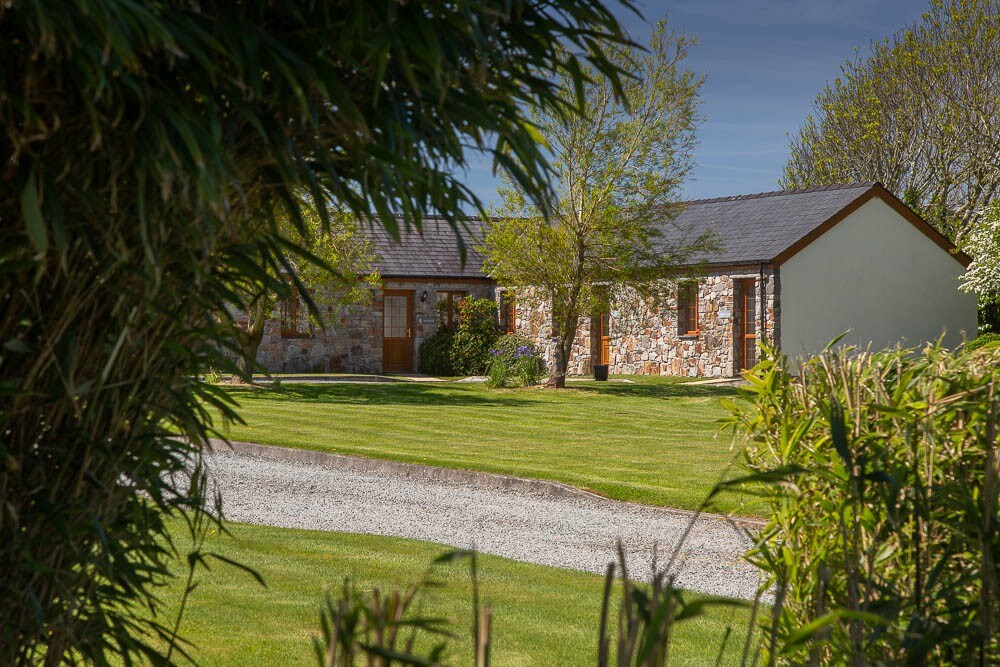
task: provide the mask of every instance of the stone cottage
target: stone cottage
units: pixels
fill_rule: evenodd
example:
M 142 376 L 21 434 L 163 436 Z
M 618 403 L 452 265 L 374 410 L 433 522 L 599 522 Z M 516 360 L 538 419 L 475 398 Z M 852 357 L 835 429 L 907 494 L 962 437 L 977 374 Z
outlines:
M 661 231 L 668 242 L 673 234 L 712 230 L 719 249 L 690 258 L 690 266 L 665 281 L 665 299 L 646 301 L 625 289 L 612 294 L 605 311 L 582 319 L 575 341 L 569 371 L 573 375 L 591 374 L 594 364 L 608 364 L 611 373 L 721 377 L 733 377 L 756 362 L 761 339 L 791 356 L 818 352 L 834 337 L 849 331 L 843 342 L 882 347 L 899 343 L 915 345 L 944 336 L 945 344 L 954 345 L 977 332 L 976 297 L 958 291 L 958 279 L 970 259 L 878 183 L 865 183 L 692 201 L 678 218 Z M 398 246 L 380 229 L 370 232 L 380 255 L 384 289 L 367 305 L 342 309 L 334 326 L 320 333 L 287 316 L 270 326 L 259 358 L 270 371 L 317 370 L 360 372 L 415 371 L 417 346 L 436 330 L 438 312 L 449 313 L 448 304 L 468 294 L 496 298 L 499 290 L 482 269 L 482 257 L 471 247 L 463 267 L 454 233 L 442 221 L 430 220 L 422 236 L 406 234 Z M 553 355 L 550 312 L 544 302 L 529 307 L 508 296 L 500 308 L 502 325 L 537 341 L 548 361 Z
M 495 298 L 495 283 L 483 273 L 482 256 L 471 247 L 467 247 L 464 265 L 459 248 L 459 237 L 443 219 L 429 217 L 424 219 L 423 234 L 401 232 L 400 243 L 395 242 L 383 228 L 377 225 L 365 231 L 376 250 L 378 271 L 382 281 L 382 289 L 372 289 L 367 303 L 342 306 L 327 312 L 328 326 L 324 329 L 312 324 L 302 300 L 289 299 L 280 304 L 273 317 L 267 321 L 257 360 L 268 372 L 342 372 L 357 373 L 412 372 L 417 369 L 417 351 L 421 343 L 437 331 L 439 317 L 447 324 L 457 316 L 457 302 L 466 296 Z M 477 222 L 471 220 L 464 236 L 474 236 L 478 230 Z

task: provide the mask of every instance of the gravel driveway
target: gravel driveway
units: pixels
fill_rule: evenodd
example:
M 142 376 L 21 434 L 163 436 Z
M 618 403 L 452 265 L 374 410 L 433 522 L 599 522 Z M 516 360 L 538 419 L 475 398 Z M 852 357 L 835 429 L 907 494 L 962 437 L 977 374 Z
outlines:
M 362 472 L 329 465 L 284 461 L 225 451 L 207 454 L 208 467 L 223 497 L 226 516 L 231 521 L 277 526 L 414 538 L 529 562 L 601 573 L 615 557 L 616 539 L 624 544 L 633 576 L 649 578 L 654 560 L 664 567 L 685 532 L 690 528 L 672 570 L 682 588 L 709 594 L 752 599 L 757 583 L 757 571 L 740 557 L 752 544 L 741 528 L 718 517 L 702 517 L 693 523 L 689 514 L 615 501 L 584 497 L 562 498 L 519 489 L 487 488 L 470 484 L 417 478 L 388 472 Z

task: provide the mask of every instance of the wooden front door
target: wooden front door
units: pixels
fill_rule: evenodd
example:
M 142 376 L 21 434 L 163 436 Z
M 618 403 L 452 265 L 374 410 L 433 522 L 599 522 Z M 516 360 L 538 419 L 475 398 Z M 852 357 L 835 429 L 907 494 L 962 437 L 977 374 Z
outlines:
M 384 290 L 383 331 L 383 372 L 411 372 L 413 368 L 413 291 Z
M 592 326 L 596 340 L 595 361 L 595 365 L 608 365 L 610 362 L 610 354 L 609 350 L 610 344 L 610 313 L 604 312 L 595 316 L 592 321 Z
M 740 292 L 737 305 L 740 311 L 737 321 L 741 330 L 738 334 L 737 343 L 738 366 L 740 370 L 746 370 L 756 365 L 758 358 L 757 336 L 758 320 L 758 311 L 755 279 L 740 279 Z

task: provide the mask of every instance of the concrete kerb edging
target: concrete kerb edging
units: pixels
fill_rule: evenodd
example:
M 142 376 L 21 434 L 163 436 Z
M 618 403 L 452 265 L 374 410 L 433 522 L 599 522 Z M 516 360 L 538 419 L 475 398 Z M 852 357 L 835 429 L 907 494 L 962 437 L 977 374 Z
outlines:
M 428 481 L 440 481 L 473 485 L 485 488 L 531 492 L 551 497 L 595 501 L 628 505 L 684 517 L 723 521 L 747 529 L 759 529 L 765 525 L 765 521 L 747 517 L 738 517 L 614 500 L 591 492 L 556 481 L 515 477 L 500 474 L 407 463 L 304 449 L 300 449 L 246 442 L 209 439 L 209 446 L 214 451 L 231 451 L 237 454 L 258 457 L 278 461 L 331 467 L 359 472 L 375 472 L 392 474 L 407 478 Z

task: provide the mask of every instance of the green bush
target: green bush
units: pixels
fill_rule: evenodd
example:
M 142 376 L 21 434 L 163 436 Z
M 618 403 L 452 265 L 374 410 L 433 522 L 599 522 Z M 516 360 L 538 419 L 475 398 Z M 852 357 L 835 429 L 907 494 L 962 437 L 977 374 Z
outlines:
M 468 375 L 481 375 L 486 373 L 490 364 L 490 352 L 500 334 L 496 316 L 496 304 L 489 299 L 472 297 L 467 297 L 458 304 L 459 317 L 451 345 L 450 358 L 452 367 L 457 374 Z
M 774 621 L 768 621 L 775 661 L 788 664 L 1000 664 L 1000 529 L 996 436 L 1000 421 L 1000 372 L 994 355 L 954 355 L 936 346 L 922 351 L 894 350 L 872 353 L 833 350 L 793 368 L 770 352 L 748 376 L 750 404 L 733 405 L 732 427 L 750 437 L 744 454 L 751 474 L 741 481 L 770 500 L 770 521 L 750 559 L 768 575 L 775 592 Z
M 444 327 L 421 344 L 419 350 L 418 370 L 422 373 L 440 376 L 450 376 L 455 374 L 451 361 L 451 351 L 454 335 L 450 329 Z
M 539 349 L 526 337 L 516 334 L 508 334 L 499 338 L 490 353 L 491 357 L 488 386 L 493 388 L 505 386 L 512 378 L 519 386 L 532 386 L 538 384 L 545 375 L 547 370 Z
M 971 351 L 987 346 L 994 346 L 1000 343 L 1000 334 L 991 332 L 985 333 L 970 341 L 965 346 L 965 351 Z

